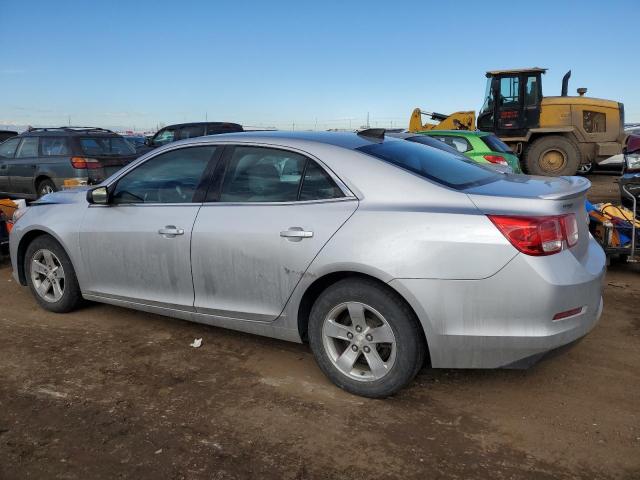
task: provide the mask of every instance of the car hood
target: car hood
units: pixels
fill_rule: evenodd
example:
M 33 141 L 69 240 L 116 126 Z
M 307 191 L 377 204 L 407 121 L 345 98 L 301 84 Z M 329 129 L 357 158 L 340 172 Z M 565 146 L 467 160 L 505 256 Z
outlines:
M 63 190 L 47 194 L 40 198 L 36 201 L 31 203 L 30 206 L 53 204 L 66 204 L 87 202 L 86 201 L 87 192 L 91 187 L 80 187 L 69 190 Z
M 555 177 L 520 175 L 503 175 L 498 180 L 482 185 L 470 187 L 464 191 L 470 195 L 510 197 L 515 198 L 536 198 L 548 200 L 552 200 L 577 197 L 581 195 L 589 189 L 591 185 L 590 181 L 583 177 L 572 176 L 562 177 Z

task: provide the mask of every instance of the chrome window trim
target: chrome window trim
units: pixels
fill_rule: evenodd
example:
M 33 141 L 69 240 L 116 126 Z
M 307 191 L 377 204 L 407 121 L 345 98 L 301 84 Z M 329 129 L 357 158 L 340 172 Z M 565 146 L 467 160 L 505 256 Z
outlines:
M 253 146 L 283 150 L 288 151 L 302 155 L 316 162 L 331 178 L 342 192 L 345 196 L 337 199 L 325 199 L 321 201 L 332 201 L 358 198 L 331 168 L 314 155 L 306 151 L 297 148 L 283 145 L 259 142 L 244 142 L 234 139 L 234 141 L 221 141 L 203 142 L 203 141 L 184 143 L 158 148 L 162 151 L 152 151 L 149 157 L 143 156 L 130 164 L 117 173 L 113 180 L 103 186 L 110 187 L 116 183 L 125 175 L 134 169 L 159 155 L 178 149 L 202 146 L 226 147 L 243 146 Z M 308 201 L 274 202 L 206 202 L 205 205 L 214 204 L 222 204 L 229 205 L 233 204 L 254 205 L 279 204 L 300 204 L 320 201 L 320 200 L 310 200 Z M 145 204 L 126 204 L 129 205 L 147 205 Z M 195 139 L 200 139 L 204 137 L 192 137 Z M 188 203 L 188 205 L 193 205 L 193 203 Z
M 329 203 L 333 203 L 351 201 L 357 201 L 357 197 L 339 197 L 341 198 L 321 199 L 298 201 L 270 202 L 204 202 L 201 206 L 262 206 L 260 205 L 269 206 L 307 205 L 308 204 Z

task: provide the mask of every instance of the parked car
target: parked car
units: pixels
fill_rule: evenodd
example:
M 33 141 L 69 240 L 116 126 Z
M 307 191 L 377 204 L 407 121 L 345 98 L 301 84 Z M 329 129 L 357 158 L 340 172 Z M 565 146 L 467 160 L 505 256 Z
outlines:
M 458 150 L 444 142 L 429 136 L 407 132 L 391 132 L 387 130 L 384 130 L 384 135 L 388 137 L 398 138 L 429 146 L 453 154 L 462 158 L 466 159 L 467 157 L 460 153 Z
M 14 225 L 9 245 L 15 280 L 29 287 L 38 303 L 47 310 L 66 313 L 80 306 L 83 298 L 291 341 L 308 341 L 322 371 L 338 386 L 359 395 L 384 398 L 408 383 L 428 359 L 433 368 L 487 368 L 527 366 L 549 351 L 582 337 L 596 324 L 602 309 L 602 281 L 605 270 L 605 253 L 589 234 L 585 220 L 585 194 L 591 184 L 583 177 L 543 178 L 500 174 L 439 150 L 408 141 L 366 133 L 296 132 L 261 132 L 201 137 L 167 145 L 131 164 L 89 191 L 66 191 L 49 194 L 27 208 Z
M 144 135 L 130 135 L 126 134 L 128 135 L 123 135 L 126 141 L 130 143 L 133 148 L 138 152 L 142 152 L 145 148 L 146 143 L 146 139 Z
M 518 157 L 513 153 L 509 147 L 496 136 L 487 132 L 459 130 L 430 130 L 428 131 L 416 132 L 417 134 L 426 135 L 439 140 L 447 144 L 474 161 L 481 164 L 489 164 L 500 167 L 509 172 L 514 173 L 522 173 Z
M 9 130 L 0 130 L 0 143 L 8 139 L 18 135 L 18 132 Z
M 148 140 L 147 140 L 144 147 L 140 147 L 136 150 L 141 154 L 175 141 L 180 140 L 208 135 L 214 135 L 226 133 L 243 132 L 243 127 L 237 123 L 219 122 L 198 122 L 196 123 L 188 123 L 172 125 L 162 128 Z
M 74 187 L 99 183 L 137 157 L 135 150 L 123 137 L 109 130 L 90 127 L 59 127 L 55 128 L 34 128 L 0 144 L 0 195 L 34 199 L 51 192 L 67 187 Z

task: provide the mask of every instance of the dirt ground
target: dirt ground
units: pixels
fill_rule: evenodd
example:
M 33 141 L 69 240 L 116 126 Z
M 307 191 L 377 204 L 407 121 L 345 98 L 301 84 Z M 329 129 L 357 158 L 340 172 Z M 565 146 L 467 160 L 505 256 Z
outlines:
M 354 478 L 358 479 L 517 478 L 640 478 L 640 269 L 615 262 L 607 274 L 604 312 L 598 326 L 574 348 L 525 371 L 424 370 L 409 388 L 387 400 L 370 400 L 352 396 L 332 386 L 319 371 L 307 346 L 272 340 L 95 303 L 70 315 L 54 315 L 39 308 L 27 289 L 14 283 L 7 258 L 0 262 L 0 479 L 51 478 L 76 479 L 220 479 L 245 478 L 268 479 Z M 593 201 L 617 196 L 612 177 L 594 176 Z M 190 341 L 203 337 L 202 348 L 189 348 Z

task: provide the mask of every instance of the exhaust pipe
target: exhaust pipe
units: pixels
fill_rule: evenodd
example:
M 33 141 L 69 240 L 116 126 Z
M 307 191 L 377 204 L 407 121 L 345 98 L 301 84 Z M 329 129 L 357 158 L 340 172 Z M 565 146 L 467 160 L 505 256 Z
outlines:
M 569 70 L 564 76 L 562 80 L 562 85 L 561 96 L 566 97 L 568 94 L 568 85 L 569 79 L 571 75 L 571 70 Z

